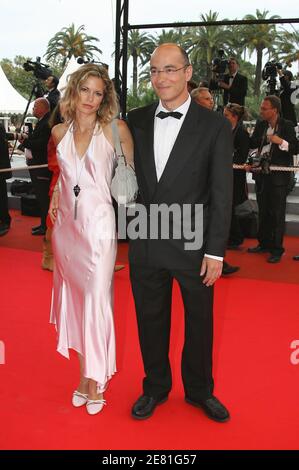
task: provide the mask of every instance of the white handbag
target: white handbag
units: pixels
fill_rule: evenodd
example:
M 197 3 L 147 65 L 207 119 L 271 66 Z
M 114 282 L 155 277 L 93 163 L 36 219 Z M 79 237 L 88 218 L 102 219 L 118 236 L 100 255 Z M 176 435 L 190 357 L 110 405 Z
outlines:
M 119 136 L 117 124 L 116 120 L 113 120 L 111 123 L 113 137 L 117 158 L 117 164 L 113 178 L 111 184 L 111 194 L 118 204 L 128 204 L 133 202 L 137 199 L 138 189 L 137 181 L 134 169 L 127 163 L 124 155 L 122 149 Z

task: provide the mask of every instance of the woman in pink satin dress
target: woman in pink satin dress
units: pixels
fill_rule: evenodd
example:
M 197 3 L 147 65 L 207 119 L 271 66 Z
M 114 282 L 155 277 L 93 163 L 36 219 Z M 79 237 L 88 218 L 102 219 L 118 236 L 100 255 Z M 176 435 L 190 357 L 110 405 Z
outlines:
M 114 322 L 113 317 L 113 274 L 117 247 L 114 211 L 111 198 L 110 187 L 116 163 L 116 158 L 111 127 L 111 122 L 118 112 L 117 100 L 113 85 L 105 68 L 94 64 L 88 64 L 83 66 L 70 76 L 61 104 L 64 123 L 59 124 L 52 129 L 52 135 L 57 148 L 57 157 L 60 170 L 60 177 L 54 189 L 49 211 L 50 217 L 54 224 L 52 239 L 55 264 L 54 270 L 51 315 L 50 322 L 56 325 L 58 340 L 57 351 L 69 359 L 69 349 L 73 349 L 78 353 L 80 366 L 80 383 L 73 393 L 72 402 L 75 407 L 86 405 L 87 412 L 92 415 L 99 413 L 106 403 L 103 396 L 109 381 L 116 371 Z M 133 155 L 133 146 L 131 134 L 123 121 L 117 120 L 121 144 L 128 163 L 132 165 Z

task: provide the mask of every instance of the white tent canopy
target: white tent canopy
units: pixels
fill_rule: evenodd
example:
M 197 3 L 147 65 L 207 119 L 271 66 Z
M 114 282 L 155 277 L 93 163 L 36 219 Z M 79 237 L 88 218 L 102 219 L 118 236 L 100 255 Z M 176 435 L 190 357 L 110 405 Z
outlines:
M 81 67 L 81 64 L 78 64 L 76 59 L 72 56 L 69 61 L 62 75 L 59 80 L 58 90 L 63 92 L 64 87 L 65 88 L 67 84 L 67 80 L 68 76 L 69 75 L 76 71 L 77 69 Z
M 13 113 L 23 113 L 26 108 L 27 102 L 15 89 L 11 84 L 7 78 L 0 65 L 0 114 Z

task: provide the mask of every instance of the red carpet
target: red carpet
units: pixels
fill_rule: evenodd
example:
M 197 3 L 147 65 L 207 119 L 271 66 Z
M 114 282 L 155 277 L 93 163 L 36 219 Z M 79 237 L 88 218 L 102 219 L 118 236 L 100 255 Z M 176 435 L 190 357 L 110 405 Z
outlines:
M 198 410 L 184 403 L 180 372 L 180 358 L 183 336 L 183 309 L 178 289 L 175 285 L 171 345 L 171 360 L 173 368 L 173 390 L 167 403 L 158 408 L 151 420 L 136 422 L 130 416 L 131 405 L 141 392 L 142 367 L 138 344 L 136 323 L 127 267 L 116 274 L 115 297 L 115 317 L 117 337 L 118 372 L 112 380 L 106 395 L 108 405 L 99 416 L 88 416 L 85 409 L 74 409 L 70 403 L 72 390 L 76 387 L 78 378 L 78 365 L 75 353 L 69 362 L 56 352 L 55 328 L 48 323 L 49 315 L 52 274 L 40 269 L 40 253 L 23 249 L 7 248 L 2 241 L 8 243 L 10 234 L 0 239 L 1 291 L 0 343 L 5 346 L 5 364 L 0 365 L 0 397 L 1 449 L 298 449 L 299 409 L 298 405 L 299 367 L 290 363 L 291 342 L 299 339 L 298 275 L 299 263 L 291 262 L 291 251 L 299 251 L 299 239 L 287 239 L 288 249 L 282 264 L 270 267 L 262 257 L 229 251 L 228 260 L 243 266 L 238 276 L 222 279 L 217 283 L 215 299 L 215 339 L 214 358 L 215 394 L 228 406 L 232 417 L 230 423 L 218 424 L 209 420 Z M 126 244 L 120 244 L 120 259 L 126 258 Z M 244 274 L 249 272 L 249 264 L 254 271 L 256 279 L 250 279 Z
M 292 262 L 292 256 L 299 253 L 299 237 L 286 237 L 285 242 L 286 252 L 281 263 L 276 265 L 270 265 L 265 262 L 267 255 L 248 255 L 246 251 L 247 247 L 256 245 L 256 240 L 246 240 L 243 248 L 239 251 L 227 251 L 226 260 L 231 264 L 241 266 L 241 270 L 238 273 L 234 274 L 234 278 L 261 279 L 277 282 L 299 283 L 299 263 Z M 11 229 L 8 234 L 0 238 L 0 247 L 6 247 L 41 252 L 42 246 L 42 236 L 31 236 L 31 227 L 37 225 L 40 219 L 32 217 L 21 216 L 19 211 L 10 211 L 12 216 L 12 222 Z M 127 263 L 127 252 L 128 248 L 127 243 L 120 242 L 118 248 L 117 263 Z

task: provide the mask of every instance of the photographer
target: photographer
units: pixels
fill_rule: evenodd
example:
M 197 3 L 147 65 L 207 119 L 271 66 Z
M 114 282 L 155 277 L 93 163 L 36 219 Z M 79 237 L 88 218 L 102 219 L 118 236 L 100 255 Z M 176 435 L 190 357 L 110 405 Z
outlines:
M 4 235 L 10 230 L 11 219 L 8 208 L 8 200 L 6 180 L 12 177 L 11 171 L 3 173 L 0 173 L 0 236 Z M 2 124 L 0 122 L 0 168 L 2 169 L 10 167 L 10 163 L 9 156 L 7 136 L 6 132 Z
M 236 58 L 231 57 L 228 62 L 229 74 L 224 74 L 223 79 L 218 81 L 218 87 L 224 89 L 223 100 L 224 107 L 228 102 L 239 104 L 243 106 L 245 103 L 245 97 L 247 93 L 247 89 L 248 85 L 246 77 L 238 72 L 239 64 Z
M 55 76 L 54 75 L 50 75 L 45 81 L 45 85 L 48 91 L 44 96 L 49 102 L 50 104 L 50 111 L 52 112 L 57 105 L 60 99 L 60 93 L 58 89 L 57 88 L 59 83 L 59 79 Z
M 48 163 L 47 154 L 47 146 L 51 131 L 48 123 L 50 107 L 47 98 L 39 98 L 35 100 L 33 110 L 33 115 L 39 119 L 30 137 L 29 135 L 23 133 L 21 142 L 26 149 L 30 150 L 32 157 L 27 162 L 28 165 L 40 165 Z M 30 170 L 30 174 L 32 182 L 36 195 L 37 200 L 41 211 L 41 225 L 32 228 L 32 235 L 45 235 L 46 231 L 46 221 L 49 205 L 49 189 L 51 177 L 51 172 L 46 168 L 42 168 L 40 169 Z
M 292 122 L 295 127 L 297 126 L 297 121 L 295 107 L 291 100 L 292 93 L 294 92 L 295 88 L 292 87 L 293 76 L 291 71 L 278 69 L 278 72 L 281 86 L 281 90 L 280 95 L 281 105 L 282 117 Z
M 264 171 L 260 168 L 254 174 L 259 215 L 258 246 L 248 249 L 248 253 L 260 253 L 269 252 L 271 256 L 266 260 L 270 263 L 275 263 L 279 262 L 284 251 L 283 244 L 283 240 L 285 224 L 286 202 L 288 187 L 291 175 L 290 172 L 274 171 L 269 173 Z M 276 95 L 269 95 L 261 102 L 260 113 L 262 120 L 257 122 L 252 136 L 250 140 L 250 147 L 259 149 L 259 154 L 270 164 L 277 166 L 291 166 L 293 155 L 297 153 L 297 141 L 293 125 L 291 122 L 280 117 L 281 107 L 281 101 Z

